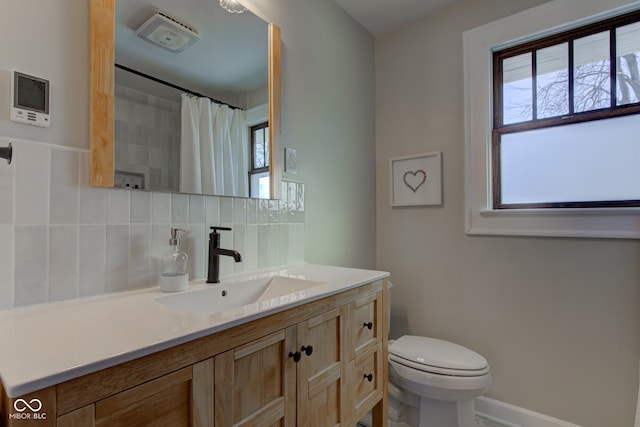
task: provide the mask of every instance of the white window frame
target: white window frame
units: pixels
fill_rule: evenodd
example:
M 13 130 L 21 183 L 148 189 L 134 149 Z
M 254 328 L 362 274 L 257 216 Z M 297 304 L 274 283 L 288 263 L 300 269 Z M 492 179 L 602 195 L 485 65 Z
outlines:
M 489 24 L 467 31 L 463 34 L 464 54 L 466 162 L 466 233 L 474 235 L 507 235 L 605 238 L 640 238 L 640 208 L 633 207 L 617 208 L 545 209 L 492 209 L 491 182 L 492 79 L 492 51 L 501 49 L 639 9 L 640 1 L 618 0 L 555 0 Z

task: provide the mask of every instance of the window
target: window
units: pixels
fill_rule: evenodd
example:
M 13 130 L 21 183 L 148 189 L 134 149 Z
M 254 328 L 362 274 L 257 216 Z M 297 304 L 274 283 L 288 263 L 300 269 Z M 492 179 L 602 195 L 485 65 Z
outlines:
M 259 124 L 255 125 L 250 128 L 251 136 L 251 167 L 249 171 L 250 192 L 251 197 L 262 198 L 270 198 L 269 168 L 269 125 L 267 121 Z
M 637 136 L 640 126 L 640 12 L 636 11 L 493 52 L 493 128 L 491 138 L 492 209 L 640 207 L 640 140 Z

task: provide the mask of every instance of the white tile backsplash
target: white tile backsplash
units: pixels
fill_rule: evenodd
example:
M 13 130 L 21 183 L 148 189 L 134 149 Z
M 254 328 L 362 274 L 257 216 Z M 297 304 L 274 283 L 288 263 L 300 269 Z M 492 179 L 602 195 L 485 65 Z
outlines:
M 13 224 L 14 204 L 14 174 L 15 168 L 9 167 L 11 166 L 7 164 L 5 159 L 0 159 L 0 206 L 3 206 L 0 210 L 0 224 Z M 0 145 L 4 147 L 8 146 L 8 141 L 0 140 Z
M 106 242 L 106 225 L 80 225 L 79 228 L 79 296 L 91 296 L 105 294 Z
M 0 310 L 4 310 L 13 307 L 14 302 L 13 269 L 14 228 L 12 225 L 0 224 L 0 240 L 3 244 L 0 245 Z
M 129 245 L 130 229 L 129 225 L 107 225 L 106 244 L 106 266 L 105 289 L 108 293 L 127 290 L 129 289 L 129 276 L 128 271 L 130 258 Z
M 79 190 L 80 186 L 79 155 L 78 151 L 64 150 L 51 150 L 50 206 L 50 224 L 77 224 L 79 216 Z
M 21 284 L 15 287 L 15 306 L 43 303 L 49 302 L 49 266 L 48 260 L 49 244 L 48 227 L 44 225 L 17 225 L 15 229 L 15 283 Z
M 152 201 L 152 223 L 157 224 L 167 224 L 171 223 L 171 195 L 167 193 L 159 193 L 155 192 L 151 193 Z
M 78 225 L 52 225 L 49 229 L 49 301 L 56 301 L 65 300 L 78 297 L 79 293 L 78 276 L 79 255 L 78 248 Z
M 131 203 L 130 222 L 133 224 L 151 224 L 151 193 L 146 191 L 131 191 Z
M 131 191 L 124 189 L 112 189 L 107 192 L 107 224 L 114 225 L 122 225 L 130 223 L 130 207 Z
M 152 285 L 151 271 L 152 229 L 151 224 L 133 224 L 130 226 L 129 239 L 129 253 L 128 272 L 129 276 L 128 280 L 129 288 L 134 289 L 148 287 Z
M 11 165 L 0 163 L 0 243 L 0 311 L 22 306 L 97 295 L 156 285 L 159 272 L 159 257 L 167 250 L 171 226 L 187 229 L 182 238 L 182 243 L 190 258 L 190 280 L 206 278 L 209 227 L 215 225 L 231 227 L 233 231 L 222 231 L 221 245 L 225 248 L 239 250 L 244 260 L 236 264 L 231 257 L 221 256 L 221 275 L 304 261 L 304 204 L 304 183 L 284 182 L 282 188 L 288 190 L 282 201 L 277 201 L 163 193 L 118 189 L 95 188 L 88 185 L 88 151 L 20 140 L 16 142 L 6 139 L 14 144 L 14 159 Z
M 189 195 L 189 223 L 204 223 L 205 215 L 205 210 L 204 197 L 200 195 Z
M 171 219 L 172 223 L 181 224 L 188 223 L 189 217 L 189 195 L 185 194 L 181 194 L 173 193 L 171 196 Z
M 11 165 L 4 166 L 15 168 L 15 186 L 14 201 L 16 209 L 15 218 L 15 223 L 25 225 L 48 224 L 49 216 L 49 194 L 51 151 L 49 147 L 41 144 L 32 144 L 21 141 L 15 143 L 13 147 L 13 160 Z

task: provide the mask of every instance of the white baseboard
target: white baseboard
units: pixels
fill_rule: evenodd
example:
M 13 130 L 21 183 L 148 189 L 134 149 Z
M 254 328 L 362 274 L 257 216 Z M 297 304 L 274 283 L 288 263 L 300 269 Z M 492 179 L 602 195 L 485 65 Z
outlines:
M 580 427 L 579 425 L 560 420 L 552 417 L 509 404 L 493 399 L 482 396 L 476 399 L 475 405 L 479 426 L 485 427 Z

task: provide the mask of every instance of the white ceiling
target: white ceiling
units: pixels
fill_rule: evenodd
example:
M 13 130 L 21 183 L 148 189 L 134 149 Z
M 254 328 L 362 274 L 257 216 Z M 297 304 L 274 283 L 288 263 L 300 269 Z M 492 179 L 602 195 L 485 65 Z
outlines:
M 461 0 L 335 0 L 342 8 L 368 30 L 374 36 L 378 36 L 398 27 L 425 16 L 437 10 Z
M 267 23 L 252 13 L 230 14 L 219 6 L 218 1 L 204 0 L 177 1 L 173 0 L 117 0 L 115 11 L 115 57 L 116 63 L 194 91 L 226 101 L 238 94 L 257 90 L 267 85 Z M 170 52 L 136 36 L 135 30 L 157 11 L 160 11 L 196 30 L 202 38 L 191 47 L 182 53 Z M 130 78 L 125 71 L 117 72 L 117 83 L 137 88 L 142 84 L 148 87 L 149 82 L 141 83 L 140 78 Z

